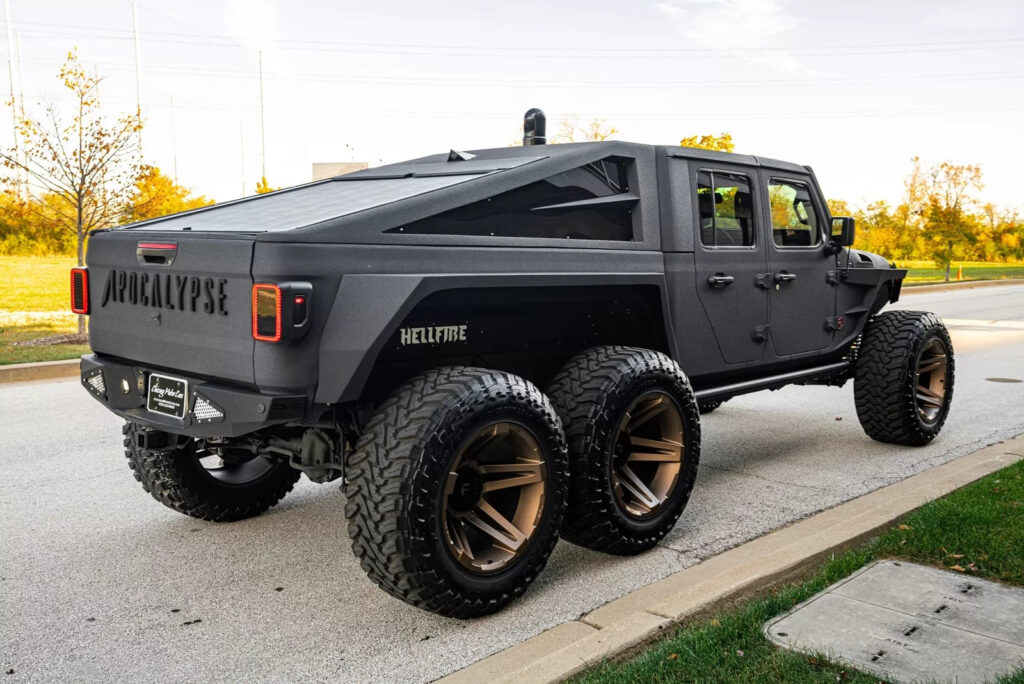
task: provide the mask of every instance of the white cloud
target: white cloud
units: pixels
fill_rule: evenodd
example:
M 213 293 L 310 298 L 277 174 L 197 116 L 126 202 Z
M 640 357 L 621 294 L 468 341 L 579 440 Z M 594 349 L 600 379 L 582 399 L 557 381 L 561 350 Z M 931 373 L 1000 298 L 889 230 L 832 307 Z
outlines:
M 679 27 L 682 33 L 694 46 L 736 50 L 738 55 L 752 48 L 785 47 L 784 37 L 801 24 L 803 20 L 789 12 L 781 0 L 663 0 L 653 5 L 655 10 L 672 19 Z M 784 72 L 805 72 L 803 65 L 792 55 L 782 50 L 750 57 L 756 62 Z
M 979 30 L 1003 28 L 1016 25 L 1020 14 L 1019 8 L 1011 3 L 990 2 L 979 4 L 972 4 L 968 6 L 956 5 L 948 5 L 937 8 L 927 16 L 926 23 L 935 26 L 963 30 Z

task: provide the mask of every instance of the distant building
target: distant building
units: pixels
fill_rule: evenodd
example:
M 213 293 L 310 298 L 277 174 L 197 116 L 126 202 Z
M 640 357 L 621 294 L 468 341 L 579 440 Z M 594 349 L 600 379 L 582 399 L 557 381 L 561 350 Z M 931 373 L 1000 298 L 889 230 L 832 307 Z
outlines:
M 353 172 L 368 168 L 368 162 L 329 162 L 325 163 L 312 163 L 312 176 L 314 181 L 328 178 Z

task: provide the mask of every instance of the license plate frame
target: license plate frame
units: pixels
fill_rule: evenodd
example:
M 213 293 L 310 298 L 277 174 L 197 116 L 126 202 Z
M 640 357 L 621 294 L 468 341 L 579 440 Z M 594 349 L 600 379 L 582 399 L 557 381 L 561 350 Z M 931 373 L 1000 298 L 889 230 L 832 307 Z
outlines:
M 146 407 L 149 412 L 163 416 L 183 420 L 188 410 L 189 400 L 188 379 L 156 373 L 150 373 L 147 382 L 147 392 Z M 154 394 L 154 386 L 159 390 Z

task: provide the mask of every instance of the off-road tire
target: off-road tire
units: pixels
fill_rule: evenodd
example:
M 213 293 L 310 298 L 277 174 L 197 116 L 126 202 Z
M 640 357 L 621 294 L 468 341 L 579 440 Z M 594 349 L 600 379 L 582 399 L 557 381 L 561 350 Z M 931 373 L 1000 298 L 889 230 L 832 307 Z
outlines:
M 563 428 L 548 398 L 527 380 L 504 372 L 468 367 L 447 367 L 428 371 L 401 385 L 377 408 L 348 462 L 345 511 L 353 550 L 370 579 L 391 595 L 420 608 L 447 616 L 465 619 L 494 613 L 522 594 L 543 569 L 558 538 L 558 528 L 564 513 L 569 483 L 568 460 Z M 507 567 L 493 574 L 475 574 L 458 564 L 444 539 L 442 501 L 445 482 L 463 441 L 489 422 L 511 420 L 529 429 L 540 447 L 547 465 L 545 498 L 539 521 L 523 553 Z
M 548 393 L 563 421 L 569 446 L 572 477 L 569 505 L 562 527 L 562 537 L 572 542 L 599 551 L 622 555 L 636 554 L 653 547 L 673 528 L 687 503 L 696 478 L 700 452 L 700 427 L 698 406 L 688 379 L 676 363 L 664 354 L 647 349 L 605 345 L 587 350 L 574 357 L 558 372 L 549 385 Z M 612 442 L 619 424 L 633 399 L 650 390 L 663 391 L 675 401 L 683 420 L 683 463 L 674 489 L 656 515 L 649 519 L 638 520 L 622 510 L 615 497 L 611 476 Z
M 717 409 L 723 404 L 725 400 L 711 399 L 707 399 L 703 400 L 699 400 L 698 403 L 699 413 L 702 415 L 710 413 Z
M 229 484 L 216 480 L 207 473 L 195 454 L 195 444 L 193 440 L 171 451 L 157 452 L 136 447 L 135 434 L 143 428 L 129 421 L 123 428 L 125 453 L 134 477 L 153 498 L 171 509 L 195 518 L 216 522 L 231 522 L 259 515 L 278 503 L 294 486 L 301 473 L 282 461 L 272 465 L 269 470 L 253 481 L 242 485 Z
M 877 441 L 912 446 L 920 446 L 928 443 L 939 433 L 946 419 L 953 394 L 955 364 L 952 344 L 947 329 L 934 313 L 910 311 L 891 311 L 875 316 L 866 326 L 855 367 L 854 397 L 858 418 L 866 434 Z M 932 339 L 938 339 L 945 347 L 949 358 L 944 403 L 935 419 L 930 422 L 923 420 L 919 413 L 915 396 L 917 363 L 922 352 Z

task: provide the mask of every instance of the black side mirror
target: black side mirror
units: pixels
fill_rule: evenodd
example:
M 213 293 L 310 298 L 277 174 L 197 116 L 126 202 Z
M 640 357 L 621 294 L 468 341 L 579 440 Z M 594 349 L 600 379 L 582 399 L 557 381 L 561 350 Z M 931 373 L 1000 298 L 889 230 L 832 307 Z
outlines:
M 851 217 L 833 217 L 832 221 L 831 242 L 840 247 L 851 247 L 855 239 L 855 219 Z

